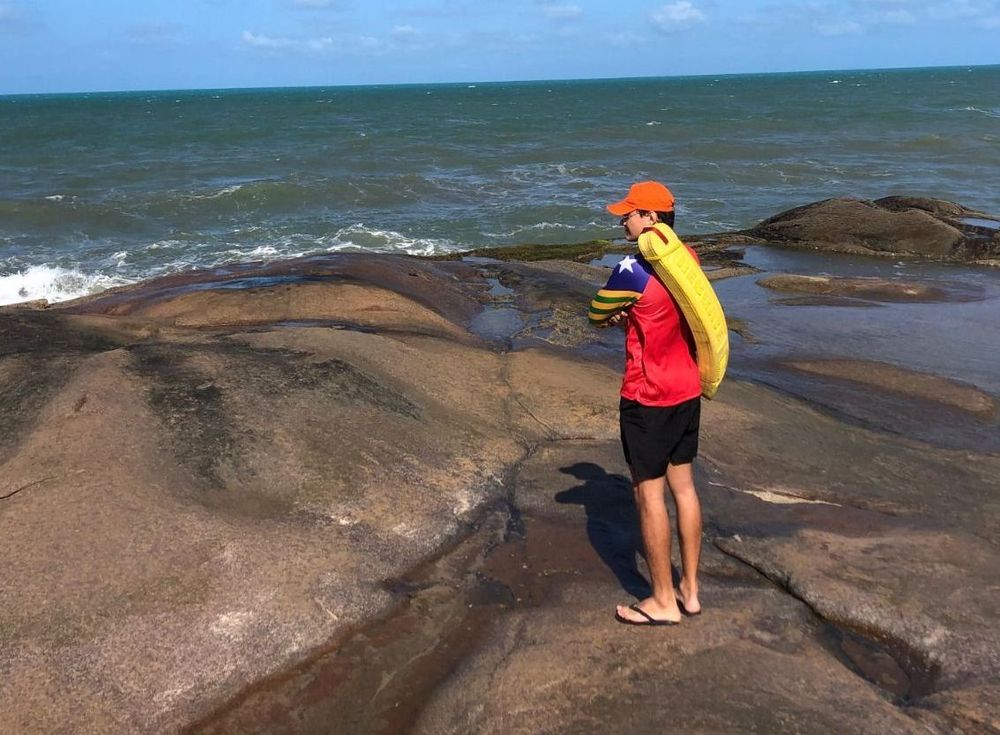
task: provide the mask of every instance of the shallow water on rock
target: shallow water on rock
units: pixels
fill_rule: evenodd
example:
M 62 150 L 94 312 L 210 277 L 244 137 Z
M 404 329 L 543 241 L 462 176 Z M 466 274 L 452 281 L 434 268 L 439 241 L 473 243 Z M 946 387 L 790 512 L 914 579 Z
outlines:
M 1000 221 L 976 217 L 967 217 L 958 219 L 960 223 L 974 227 L 982 227 L 995 230 L 1000 229 Z
M 515 308 L 509 307 L 499 308 L 490 306 L 486 308 L 472 320 L 469 326 L 470 331 L 479 336 L 489 339 L 506 339 L 523 328 L 524 321 L 520 312 Z
M 805 355 L 822 358 L 846 358 L 884 362 L 972 384 L 993 395 L 1000 394 L 1000 331 L 996 325 L 1000 299 L 1000 270 L 965 266 L 754 247 L 746 249 L 745 262 L 765 272 L 719 281 L 714 284 L 728 316 L 743 320 L 756 341 L 752 344 L 734 337 L 731 373 L 757 373 L 767 361 Z M 862 300 L 847 306 L 842 298 L 835 304 L 781 303 L 781 296 L 756 284 L 763 277 L 780 273 L 858 278 L 873 277 L 929 284 L 950 284 L 957 290 L 982 293 L 980 299 L 931 303 L 880 303 L 873 309 L 871 301 Z
M 1000 332 L 995 325 L 1000 302 L 1000 270 L 967 266 L 754 247 L 746 251 L 745 261 L 764 272 L 722 280 L 714 284 L 729 319 L 742 321 L 741 336 L 731 332 L 730 376 L 753 380 L 791 394 L 841 419 L 948 448 L 1000 453 L 1000 423 L 995 406 L 1000 404 Z M 857 279 L 874 278 L 916 285 L 945 293 L 945 299 L 933 302 L 888 301 L 838 293 L 795 296 L 759 286 L 760 279 L 783 273 Z M 963 411 L 953 403 L 955 394 L 978 394 L 984 410 Z M 794 368 L 803 358 L 821 369 L 804 372 Z M 870 363 L 870 370 L 858 369 Z

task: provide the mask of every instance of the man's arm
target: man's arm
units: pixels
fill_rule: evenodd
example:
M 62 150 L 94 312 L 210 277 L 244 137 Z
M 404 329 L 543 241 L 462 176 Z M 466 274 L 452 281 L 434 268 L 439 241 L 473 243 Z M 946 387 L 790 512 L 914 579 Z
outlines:
M 615 316 L 623 314 L 623 310 L 628 308 L 640 298 L 648 280 L 649 276 L 633 256 L 627 256 L 614 268 L 606 285 L 600 289 L 590 304 L 589 321 L 592 326 L 599 327 L 611 326 L 619 320 Z
M 618 321 L 615 317 L 621 314 L 623 310 L 635 303 L 641 294 L 631 291 L 612 290 L 605 287 L 600 290 L 591 302 L 588 315 L 589 321 L 592 326 L 599 327 L 611 326 Z

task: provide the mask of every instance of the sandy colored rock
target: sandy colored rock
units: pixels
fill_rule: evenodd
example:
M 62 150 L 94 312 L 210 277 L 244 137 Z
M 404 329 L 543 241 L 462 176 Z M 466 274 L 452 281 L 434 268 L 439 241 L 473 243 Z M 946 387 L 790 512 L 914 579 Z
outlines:
M 544 430 L 549 438 L 610 438 L 617 435 L 617 392 L 619 377 L 613 370 L 600 365 L 583 363 L 537 350 L 528 350 L 511 354 L 509 360 L 509 377 L 516 401 Z
M 842 421 L 786 394 L 731 378 L 705 407 L 697 479 L 705 505 L 702 615 L 664 632 L 615 624 L 613 606 L 648 591 L 627 474 L 617 441 L 618 344 L 601 331 L 591 342 L 551 326 L 584 306 L 594 285 L 582 269 L 508 263 L 485 266 L 351 255 L 174 277 L 58 308 L 0 313 L 0 588 L 18 593 L 0 597 L 0 730 L 15 732 L 330 732 L 515 732 L 653 732 L 679 717 L 688 731 L 913 732 L 990 731 L 997 709 L 996 562 L 998 457 L 947 448 Z M 981 395 L 895 370 L 848 363 L 831 368 L 844 382 L 872 378 L 871 391 L 904 379 L 915 397 L 941 393 L 957 413 L 983 405 Z M 481 308 L 500 301 L 519 315 L 524 333 L 485 338 L 468 331 Z M 830 365 L 801 360 L 816 376 Z
M 652 631 L 608 624 L 609 611 L 618 600 L 614 585 L 576 585 L 562 590 L 548 608 L 522 611 L 505 620 L 487 648 L 460 670 L 427 706 L 415 728 L 416 733 L 576 733 L 618 728 L 623 732 L 662 731 L 665 722 L 682 722 L 685 733 L 776 731 L 845 732 L 875 728 L 880 732 L 913 733 L 915 723 L 831 658 L 809 631 L 808 615 L 791 602 L 776 606 L 773 592 L 762 589 L 727 589 L 714 592 L 715 615 L 684 624 L 684 633 L 651 636 Z M 794 661 L 795 676 L 775 677 L 773 673 Z M 586 666 L 567 666 L 567 655 L 586 659 Z
M 18 584 L 19 598 L 4 600 L 4 667 L 10 674 L 2 711 L 16 717 L 32 682 L 22 672 L 49 672 L 67 695 L 34 716 L 39 727 L 114 721 L 117 729 L 150 730 L 178 724 L 203 706 L 272 671 L 277 661 L 292 661 L 390 600 L 378 582 L 409 566 L 456 534 L 499 486 L 495 479 L 524 451 L 502 431 L 457 418 L 462 409 L 396 390 L 391 378 L 352 365 L 334 345 L 307 354 L 221 338 L 179 345 L 143 344 L 90 356 L 27 425 L 14 455 L 3 464 L 5 588 Z M 332 336 L 385 338 L 327 331 Z
M 912 678 L 907 696 L 918 699 L 932 691 L 995 681 L 1000 672 L 1000 656 L 994 636 L 982 633 L 1000 614 L 1000 598 L 992 584 L 995 550 L 982 541 L 938 532 L 912 531 L 897 528 L 869 529 L 863 538 L 805 528 L 782 540 L 748 537 L 719 539 L 720 548 L 757 568 L 805 602 L 825 619 L 885 643 L 910 670 Z M 907 558 L 907 574 L 899 574 L 899 559 Z M 804 509 L 799 516 L 806 526 L 808 509 Z
M 486 563 L 485 570 L 508 580 L 521 603 L 498 619 L 479 648 L 446 680 L 420 714 L 415 733 L 514 732 L 576 733 L 620 728 L 624 731 L 659 731 L 665 722 L 683 721 L 685 731 L 697 733 L 795 729 L 805 731 L 850 731 L 875 725 L 881 731 L 907 733 L 916 731 L 916 722 L 832 656 L 823 626 L 804 605 L 746 573 L 746 568 L 707 546 L 703 562 L 705 613 L 672 629 L 645 630 L 613 623 L 613 606 L 628 599 L 628 592 L 644 597 L 638 531 L 627 473 L 616 442 L 587 441 L 547 443 L 524 463 L 516 479 L 515 498 L 525 517 L 525 556 L 502 549 L 494 554 L 512 553 L 521 564 Z M 515 581 L 502 575 L 526 565 L 526 570 Z M 708 505 L 710 529 L 714 514 Z
M 538 350 L 508 355 L 489 348 L 465 330 L 466 302 L 445 266 L 407 268 L 407 296 L 357 282 L 363 274 L 383 276 L 359 258 L 349 260 L 351 283 L 334 278 L 208 289 L 196 277 L 188 290 L 178 278 L 75 304 L 65 309 L 3 314 L 0 395 L 5 431 L 0 443 L 4 588 L 20 592 L 0 607 L 3 667 L 9 678 L 0 702 L 4 728 L 27 722 L 47 731 L 71 722 L 75 731 L 170 729 L 192 719 L 252 682 L 303 657 L 342 630 L 393 603 L 383 584 L 467 533 L 485 507 L 504 496 L 506 477 L 532 444 L 547 435 L 609 435 L 612 403 L 617 377 L 606 368 Z M 42 677 L 63 694 L 36 712 Z M 434 291 L 454 294 L 435 311 L 421 302 Z M 334 328 L 313 325 L 311 320 L 336 321 Z
M 784 274 L 763 277 L 757 281 L 758 285 L 775 291 L 849 297 L 882 302 L 913 302 L 918 303 L 975 300 L 982 298 L 982 291 L 958 287 L 943 283 L 938 285 L 881 278 L 861 278 Z
M 410 299 L 378 287 L 338 283 L 302 283 L 268 288 L 244 290 L 202 290 L 161 301 L 155 301 L 129 311 L 129 315 L 181 327 L 218 327 L 252 325 L 280 322 L 327 321 L 388 330 L 398 329 L 457 337 L 463 336 L 463 329 Z
M 896 393 L 942 403 L 979 416 L 990 417 L 995 413 L 995 402 L 991 396 L 974 387 L 928 374 L 904 369 L 889 364 L 860 360 L 795 360 L 785 363 L 789 368 L 812 374 L 838 378 Z

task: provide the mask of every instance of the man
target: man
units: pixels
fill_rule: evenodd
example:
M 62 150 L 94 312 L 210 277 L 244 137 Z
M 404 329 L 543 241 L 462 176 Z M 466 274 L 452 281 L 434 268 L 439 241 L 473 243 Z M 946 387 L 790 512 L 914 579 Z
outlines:
M 592 325 L 600 327 L 623 323 L 626 333 L 626 363 L 621 391 L 620 422 L 623 450 L 631 472 L 642 537 L 652 585 L 652 595 L 630 606 L 618 605 L 615 616 L 620 622 L 637 625 L 672 625 L 680 622 L 681 614 L 700 614 L 697 574 L 700 554 L 702 525 L 700 504 L 694 483 L 692 464 L 698 449 L 701 386 L 692 334 L 676 302 L 642 255 L 626 255 L 614 269 L 608 281 L 591 302 L 589 318 Z M 625 198 L 606 207 L 613 214 L 619 216 L 629 241 L 636 242 L 641 234 L 661 222 L 672 227 L 674 220 L 674 199 L 670 191 L 657 181 L 634 183 Z M 665 497 L 668 486 L 676 503 L 683 572 L 678 590 L 674 590 L 670 561 L 671 547 L 669 518 Z

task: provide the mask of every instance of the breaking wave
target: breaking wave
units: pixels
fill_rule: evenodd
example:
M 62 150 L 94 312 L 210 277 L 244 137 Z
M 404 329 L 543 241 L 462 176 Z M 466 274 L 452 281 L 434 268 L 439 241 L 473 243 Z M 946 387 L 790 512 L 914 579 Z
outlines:
M 121 268 L 131 253 L 124 251 L 115 252 L 109 259 L 114 261 L 115 274 L 87 273 L 75 269 L 45 264 L 28 266 L 0 276 L 0 305 L 44 299 L 50 302 L 64 301 L 167 274 L 243 261 L 280 261 L 312 254 L 349 251 L 392 253 L 431 256 L 467 249 L 450 240 L 408 236 L 395 231 L 367 227 L 359 222 L 326 235 L 288 235 L 270 239 L 265 243 L 225 248 L 219 244 L 191 243 L 174 240 L 164 240 L 145 246 L 142 251 L 161 251 L 158 256 L 144 267 Z
M 992 118 L 1000 118 L 1000 109 L 984 109 L 973 106 L 966 106 L 958 109 L 962 111 L 971 112 L 976 112 Z
M 395 231 L 367 227 L 360 222 L 341 229 L 329 236 L 322 236 L 316 239 L 317 249 L 332 252 L 351 250 L 428 256 L 460 251 L 465 248 L 450 240 L 433 238 L 411 237 Z
M 0 304 L 10 304 L 42 299 L 52 302 L 64 301 L 98 292 L 114 286 L 124 285 L 131 282 L 125 278 L 100 274 L 88 274 L 75 270 L 44 265 L 36 265 L 8 275 L 0 276 Z

